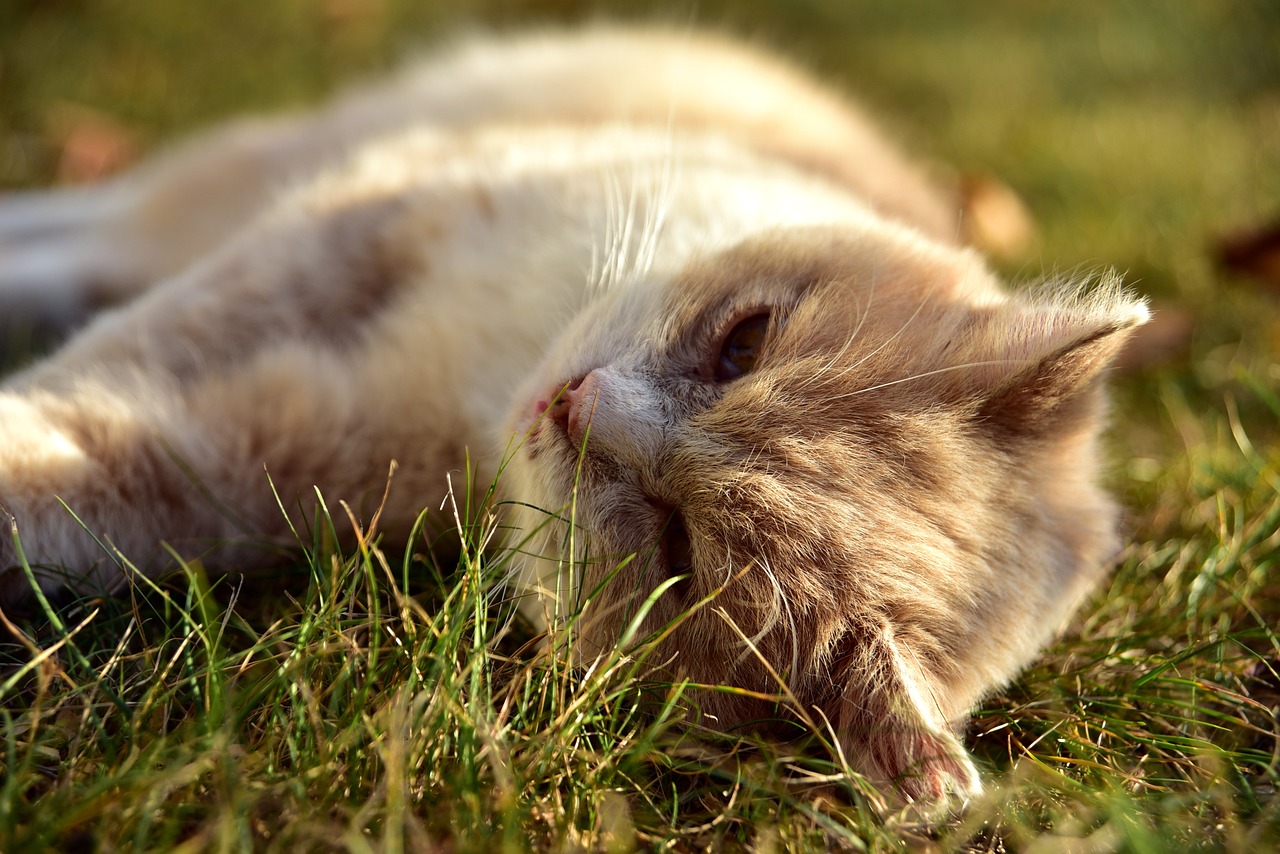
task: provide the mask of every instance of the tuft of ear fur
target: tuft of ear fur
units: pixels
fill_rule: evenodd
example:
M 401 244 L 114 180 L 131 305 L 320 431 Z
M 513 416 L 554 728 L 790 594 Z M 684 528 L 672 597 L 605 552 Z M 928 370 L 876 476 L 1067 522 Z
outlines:
M 1132 330 L 1150 320 L 1147 304 L 1124 291 L 1117 275 L 1108 273 L 1096 287 L 1087 289 L 1079 285 L 1019 297 L 993 311 L 970 352 L 987 365 L 977 373 L 980 420 L 991 428 L 1012 436 L 1038 436 L 1053 431 L 1069 431 L 1092 416 L 1098 402 L 1098 379 L 1119 353 Z
M 929 812 L 978 796 L 982 791 L 979 776 L 950 722 L 945 718 L 921 662 L 888 624 L 871 627 L 850 648 L 857 650 L 844 671 L 844 684 L 837 714 L 837 733 L 846 756 L 877 783 L 891 783 L 909 802 Z

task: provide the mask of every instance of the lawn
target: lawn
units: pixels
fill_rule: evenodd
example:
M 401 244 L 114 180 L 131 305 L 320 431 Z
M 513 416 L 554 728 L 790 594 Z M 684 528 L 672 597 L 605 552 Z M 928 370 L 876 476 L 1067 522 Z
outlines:
M 1266 0 L 1141 0 L 960 3 L 823 0 L 616 4 L 547 0 L 298 0 L 179 3 L 168 0 L 9 0 L 0 7 L 0 190 L 85 179 L 106 172 L 225 114 L 311 103 L 341 83 L 390 67 L 458 28 L 570 21 L 606 14 L 719 26 L 780 47 L 856 95 L 945 180 L 996 176 L 1024 199 L 1038 228 L 1035 240 L 996 263 L 1015 284 L 1063 270 L 1116 268 L 1152 300 L 1173 344 L 1166 354 L 1116 377 L 1107 480 L 1127 508 L 1127 545 L 1108 584 L 1038 663 L 976 713 L 965 738 L 991 785 L 965 815 L 927 827 L 845 776 L 819 741 L 761 745 L 692 733 L 679 727 L 679 687 L 641 692 L 639 664 L 622 658 L 584 675 L 565 666 L 563 649 L 532 648 L 527 632 L 504 623 L 492 589 L 505 560 L 482 525 L 467 529 L 458 567 L 366 546 L 353 555 L 334 554 L 322 519 L 296 577 L 239 587 L 190 567 L 184 579 L 122 600 L 85 602 L 6 631 L 0 645 L 0 850 L 385 850 L 585 848 L 941 850 L 1260 851 L 1280 848 L 1280 424 L 1280 280 L 1222 267 L 1223 240 L 1280 223 L 1280 7 Z

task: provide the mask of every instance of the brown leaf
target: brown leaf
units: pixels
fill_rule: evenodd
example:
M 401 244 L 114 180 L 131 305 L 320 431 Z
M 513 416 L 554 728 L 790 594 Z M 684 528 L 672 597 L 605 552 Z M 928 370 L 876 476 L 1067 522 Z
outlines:
M 1215 254 L 1218 264 L 1226 270 L 1254 278 L 1269 289 L 1280 292 L 1280 221 L 1269 225 L 1228 235 L 1217 241 Z
M 1158 304 L 1152 307 L 1152 316 L 1148 323 L 1134 329 L 1116 361 L 1117 370 L 1125 374 L 1133 374 L 1157 365 L 1167 363 L 1186 355 L 1195 329 L 1195 323 L 1192 313 L 1183 309 Z
M 959 192 L 965 239 L 972 245 L 995 257 L 1007 260 L 1017 258 L 1025 254 L 1035 240 L 1036 230 L 1032 216 L 1018 194 L 1007 185 L 989 176 L 969 175 L 961 179 Z
M 56 133 L 60 140 L 60 152 L 57 169 L 57 180 L 66 183 L 86 183 L 102 179 L 120 171 L 138 158 L 139 147 L 136 137 L 119 122 L 105 115 L 83 107 L 64 107 L 55 119 Z

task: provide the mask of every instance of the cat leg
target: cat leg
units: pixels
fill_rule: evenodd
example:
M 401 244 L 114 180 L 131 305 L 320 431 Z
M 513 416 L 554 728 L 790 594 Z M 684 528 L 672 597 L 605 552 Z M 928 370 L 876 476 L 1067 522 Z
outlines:
M 84 322 L 97 309 L 129 299 L 203 255 L 252 218 L 296 179 L 313 174 L 332 154 L 333 143 L 308 133 L 304 121 L 285 119 L 239 121 L 204 134 L 113 179 L 92 186 L 0 194 L 0 335 L 25 327 L 48 337 L 60 337 Z
M 225 247 L 124 308 L 104 314 L 52 357 L 10 378 L 0 389 L 0 507 L 15 521 L 28 562 L 42 565 L 37 574 L 42 587 L 70 586 L 84 592 L 117 588 L 125 581 L 115 550 L 150 574 L 172 565 L 169 548 L 217 568 L 244 569 L 279 561 L 278 546 L 294 546 L 289 526 L 311 523 L 317 486 L 333 504 L 344 499 L 366 520 L 378 508 L 393 457 L 400 465 L 383 526 L 411 524 L 423 505 L 438 506 L 446 472 L 465 459 L 454 432 L 434 430 L 442 400 L 456 399 L 455 375 L 422 370 L 431 357 L 432 306 L 413 255 L 430 244 L 422 235 L 403 248 L 389 223 L 400 208 L 398 197 L 324 210 L 286 206 Z M 27 588 L 7 529 L 0 542 L 0 598 L 19 598 Z M 277 507 L 272 482 L 292 517 Z
M 97 234 L 104 225 L 127 215 L 130 196 L 118 180 L 90 186 L 0 194 L 0 346 L 15 334 L 40 341 L 60 338 L 89 316 L 98 282 L 120 278 L 120 264 L 126 260 L 124 247 L 104 244 Z
M 0 196 L 0 245 L 15 244 L 49 235 L 65 234 L 89 228 L 120 215 L 126 201 L 122 198 L 117 182 L 109 181 L 92 185 L 13 192 Z
M 434 499 L 421 485 L 409 494 L 424 466 L 417 464 L 418 447 L 432 448 L 431 436 L 415 447 L 399 436 L 391 448 L 384 445 L 385 422 L 366 413 L 369 402 L 345 391 L 361 383 L 341 360 L 300 342 L 289 342 L 226 370 L 195 372 L 179 382 L 155 373 L 127 380 L 118 375 L 105 382 L 87 372 L 56 393 L 38 389 L 0 394 L 0 419 L 6 439 L 0 449 L 0 601 L 24 598 L 28 587 L 13 532 L 42 589 L 92 594 L 119 590 L 133 569 L 155 577 L 173 567 L 173 555 L 202 561 L 213 571 L 248 571 L 276 563 L 298 547 L 290 529 L 306 532 L 315 520 L 317 485 L 334 507 L 343 500 L 365 521 L 374 516 L 397 448 L 415 477 L 397 479 L 391 518 L 400 523 L 416 514 L 417 502 Z
M 416 72 L 343 93 L 317 110 L 270 117 L 239 118 L 202 132 L 151 157 L 121 175 L 90 186 L 0 193 L 0 328 L 28 323 L 48 333 L 65 332 L 83 323 L 96 309 L 128 300 L 208 253 L 295 185 L 340 162 L 366 142 L 444 113 L 444 124 L 464 125 L 494 112 L 483 104 L 486 92 L 474 98 L 458 97 L 455 85 L 423 87 Z M 457 102 L 467 105 L 463 115 L 452 116 Z
M 963 801 L 982 793 L 979 775 L 942 708 L 920 662 L 909 648 L 896 638 L 893 628 L 886 624 L 868 631 L 854 648 L 853 657 L 845 673 L 846 683 L 837 712 L 837 730 L 845 755 L 878 783 L 891 783 L 905 798 L 929 811 L 954 800 Z
M 437 505 L 444 486 L 441 440 L 398 412 L 378 413 L 392 398 L 388 386 L 409 387 L 405 378 L 391 371 L 389 379 L 362 375 L 370 366 L 362 360 L 352 362 L 319 346 L 295 340 L 282 342 L 240 363 L 189 372 L 180 379 L 157 371 L 97 376 L 92 370 L 74 372 L 52 390 L 36 387 L 0 393 L 0 525 L 0 602 L 26 598 L 29 587 L 12 533 L 17 532 L 25 558 L 45 591 L 66 588 L 85 595 L 119 590 L 133 568 L 152 577 L 173 567 L 173 555 L 201 559 L 213 571 L 248 571 L 276 563 L 298 547 L 291 531 L 307 531 L 316 519 L 318 487 L 335 511 L 340 500 L 366 521 L 377 513 L 393 459 L 405 473 L 396 477 L 381 529 L 402 537 L 423 504 Z
M 195 527 L 210 538 L 224 532 L 184 517 L 184 510 L 197 496 L 195 486 L 166 454 L 167 444 L 157 425 L 157 411 L 129 404 L 129 395 L 120 396 L 86 383 L 73 395 L 0 393 L 0 421 L 4 435 L 0 462 L 0 603 L 24 599 L 29 592 L 21 561 L 29 562 L 42 589 L 49 591 L 66 588 L 87 594 L 118 589 L 125 579 L 124 556 L 145 573 L 162 555 L 156 552 L 161 529 L 178 535 Z

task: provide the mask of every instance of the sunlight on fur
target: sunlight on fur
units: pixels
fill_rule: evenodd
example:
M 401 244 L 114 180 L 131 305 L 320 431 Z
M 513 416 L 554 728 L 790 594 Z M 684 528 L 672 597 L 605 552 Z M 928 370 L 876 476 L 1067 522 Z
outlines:
M 523 610 L 547 624 L 574 623 L 576 659 L 587 669 L 629 654 L 629 643 L 655 637 L 647 662 L 668 680 L 735 690 L 690 690 L 706 721 L 726 731 L 780 735 L 827 727 L 849 767 L 931 809 L 978 795 L 982 783 L 958 736 L 973 706 L 1028 665 L 1100 579 L 1118 548 L 1115 503 L 1096 485 L 1106 369 L 1148 310 L 1111 274 L 1007 291 L 974 250 L 959 245 L 956 200 L 886 144 L 856 109 L 779 60 L 714 36 L 601 28 L 464 43 L 385 83 L 352 91 L 312 115 L 229 125 L 99 187 L 0 200 L 0 244 L 20 246 L 0 278 L 0 307 L 39 323 L 74 326 L 104 301 L 122 304 L 99 315 L 50 357 L 6 379 L 0 400 L 13 429 L 0 453 L 0 506 L 12 516 L 40 586 L 80 594 L 122 589 L 127 579 L 104 542 L 150 576 L 167 572 L 175 554 L 218 571 L 248 572 L 273 562 L 317 509 L 317 490 L 393 540 L 408 538 L 424 506 L 450 520 L 450 473 L 498 479 L 498 507 L 520 553 L 510 577 L 529 591 Z M 11 542 L 0 542 L 0 600 L 21 600 L 31 592 Z

